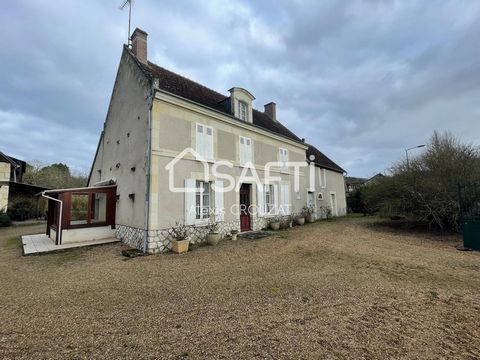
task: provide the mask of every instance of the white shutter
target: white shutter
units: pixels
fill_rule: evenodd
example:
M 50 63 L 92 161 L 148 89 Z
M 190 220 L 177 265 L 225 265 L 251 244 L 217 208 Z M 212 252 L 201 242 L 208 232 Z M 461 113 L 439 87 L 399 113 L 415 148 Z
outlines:
M 322 183 L 323 187 L 326 187 L 327 186 L 326 179 L 326 169 L 322 169 L 323 175 Z
M 257 205 L 258 215 L 260 216 L 264 216 L 266 212 L 266 205 L 265 198 L 264 185 L 260 184 L 257 184 Z
M 287 184 L 281 184 L 280 187 L 280 202 L 282 207 L 281 211 L 282 215 L 286 215 L 290 213 L 290 186 Z
M 218 181 L 218 180 L 214 182 L 215 199 L 215 210 L 216 220 L 217 222 L 222 221 L 224 221 L 224 211 L 225 213 L 224 204 L 224 203 L 223 181 Z
M 274 212 L 277 213 L 279 212 L 279 204 L 280 206 L 279 197 L 279 189 L 278 184 L 273 184 L 273 188 L 274 194 L 273 193 L 274 208 L 275 208 Z
M 210 160 L 214 159 L 213 150 L 213 128 L 207 126 L 204 135 L 205 156 L 205 157 Z
M 195 197 L 196 195 L 194 191 L 190 189 L 195 189 L 196 183 L 195 179 L 185 179 L 185 187 L 186 191 L 184 192 L 185 196 L 185 224 L 189 225 L 193 225 L 195 220 L 196 212 L 195 205 Z
M 250 138 L 246 138 L 248 139 L 245 139 L 245 149 L 247 162 L 252 162 L 252 142 Z

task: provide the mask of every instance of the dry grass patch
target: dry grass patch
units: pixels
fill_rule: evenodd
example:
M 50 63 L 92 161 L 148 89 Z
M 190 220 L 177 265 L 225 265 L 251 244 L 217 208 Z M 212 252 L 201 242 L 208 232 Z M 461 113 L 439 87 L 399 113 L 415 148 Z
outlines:
M 360 218 L 322 222 L 295 228 L 264 239 L 221 243 L 216 247 L 202 247 L 183 255 L 165 255 L 142 257 L 126 260 L 120 254 L 125 245 L 114 244 L 40 256 L 22 257 L 19 250 L 5 245 L 12 236 L 0 236 L 0 305 L 3 323 L 0 332 L 0 358 L 155 358 L 178 359 L 233 358 L 237 359 L 388 358 L 455 358 L 480 359 L 480 279 L 479 274 L 480 254 L 455 251 L 458 236 L 441 242 L 427 236 L 384 231 L 365 226 L 372 220 Z

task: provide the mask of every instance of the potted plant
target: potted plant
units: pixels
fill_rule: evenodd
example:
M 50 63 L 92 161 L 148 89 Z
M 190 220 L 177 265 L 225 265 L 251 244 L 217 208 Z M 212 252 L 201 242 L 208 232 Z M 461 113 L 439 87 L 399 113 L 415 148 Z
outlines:
M 302 210 L 308 223 L 313 223 L 315 220 L 314 214 L 315 210 L 313 206 L 305 206 Z
M 177 222 L 172 227 L 171 231 L 173 236 L 172 245 L 172 251 L 178 254 L 188 252 L 190 240 L 188 234 L 188 227 L 184 224 Z
M 279 216 L 276 216 L 272 218 L 269 224 L 271 229 L 275 231 L 280 229 L 280 224 L 281 220 Z
M 236 241 L 237 239 L 237 238 L 239 231 L 236 229 L 232 230 L 231 229 L 230 235 L 231 233 L 231 239 L 232 241 Z
M 299 225 L 304 225 L 305 223 L 305 214 L 302 210 L 296 217 L 296 223 Z
M 217 245 L 220 239 L 220 234 L 218 230 L 218 224 L 215 220 L 215 216 L 212 216 L 207 226 L 208 228 L 207 239 L 207 243 L 210 245 Z

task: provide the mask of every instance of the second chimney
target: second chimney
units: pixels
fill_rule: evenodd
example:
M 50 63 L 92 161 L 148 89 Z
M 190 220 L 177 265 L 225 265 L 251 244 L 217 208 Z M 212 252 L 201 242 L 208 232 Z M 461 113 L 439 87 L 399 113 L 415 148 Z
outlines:
M 132 43 L 132 51 L 135 55 L 139 61 L 146 64 L 147 62 L 147 38 L 148 34 L 144 31 L 138 28 L 136 28 L 133 33 L 131 37 Z
M 264 106 L 264 111 L 272 120 L 277 121 L 276 118 L 276 104 L 273 102 L 271 102 L 265 105 Z

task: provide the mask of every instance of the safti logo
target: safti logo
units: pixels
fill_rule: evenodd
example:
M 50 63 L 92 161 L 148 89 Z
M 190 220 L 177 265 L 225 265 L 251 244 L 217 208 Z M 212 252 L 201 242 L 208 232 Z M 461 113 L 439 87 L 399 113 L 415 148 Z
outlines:
M 191 147 L 185 149 L 172 159 L 165 167 L 169 175 L 169 191 L 179 193 L 194 192 L 198 191 L 195 185 L 188 187 L 183 186 L 179 187 L 175 186 L 175 166 L 180 160 L 184 160 L 200 162 L 203 168 L 202 180 L 205 181 L 213 180 L 210 187 L 216 192 L 221 192 L 225 193 L 233 190 L 238 192 L 243 183 L 255 184 L 260 190 L 265 185 L 276 183 L 282 181 L 282 177 L 272 175 L 272 173 L 284 173 L 293 176 L 294 192 L 300 192 L 300 177 L 302 168 L 308 168 L 310 184 L 314 184 L 314 163 L 315 157 L 310 154 L 310 165 L 306 162 L 268 162 L 263 169 L 263 177 L 260 176 L 253 163 L 249 162 L 242 165 L 242 170 L 240 176 L 236 180 L 231 174 L 232 170 L 236 166 L 231 162 L 226 160 L 212 161 L 208 161 Z M 219 181 L 224 185 L 220 188 L 215 184 Z

